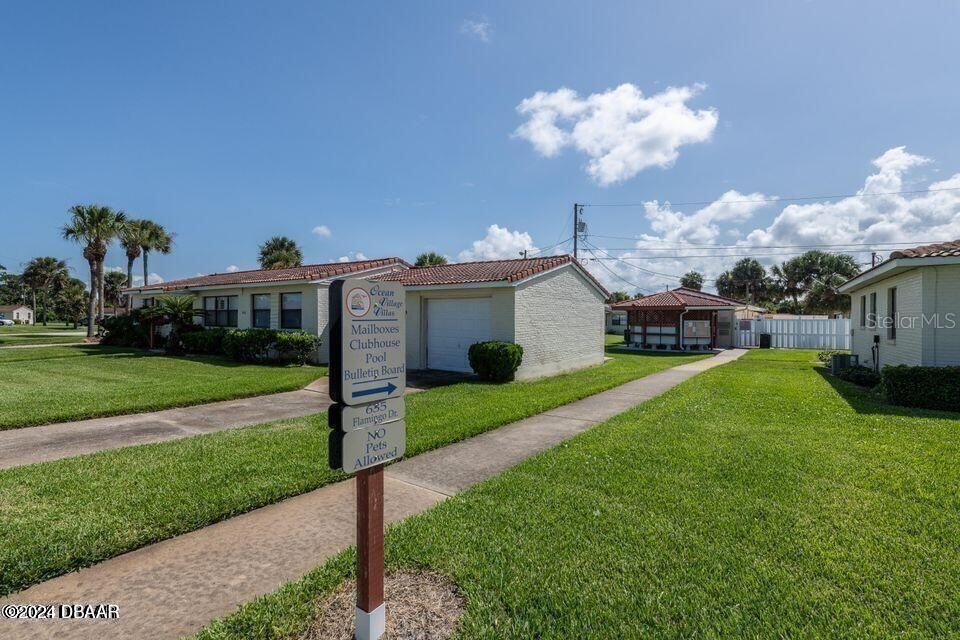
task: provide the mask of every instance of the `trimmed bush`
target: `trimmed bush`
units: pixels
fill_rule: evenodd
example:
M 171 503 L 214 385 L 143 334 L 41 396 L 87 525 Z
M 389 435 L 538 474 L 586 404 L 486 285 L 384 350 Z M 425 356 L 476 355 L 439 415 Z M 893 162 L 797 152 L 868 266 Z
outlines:
M 270 349 L 276 341 L 277 330 L 255 328 L 240 330 L 229 330 L 223 338 L 223 350 L 225 355 L 232 359 L 240 361 L 252 361 L 266 359 Z
M 108 345 L 141 348 L 147 348 L 149 341 L 148 328 L 139 322 L 138 315 L 134 314 L 105 318 L 103 322 L 105 333 L 101 340 L 102 344 Z
M 471 344 L 468 353 L 469 364 L 480 379 L 500 382 L 512 380 L 516 371 L 520 367 L 524 349 L 518 344 L 507 342 L 490 341 Z
M 931 367 L 896 365 L 882 368 L 882 388 L 887 400 L 893 404 L 911 407 L 956 411 L 960 411 L 960 367 Z
M 228 330 L 221 328 L 210 328 L 186 333 L 181 336 L 185 351 L 189 353 L 208 355 L 224 355 L 223 342 Z
M 305 364 L 310 357 L 316 353 L 321 344 L 321 339 L 317 336 L 304 332 L 277 332 L 274 347 L 278 353 L 281 360 L 288 360 L 301 365 Z
M 836 374 L 838 378 L 862 386 L 871 388 L 877 386 L 881 381 L 881 375 L 870 368 L 862 365 L 855 365 L 857 366 L 847 367 L 842 369 Z

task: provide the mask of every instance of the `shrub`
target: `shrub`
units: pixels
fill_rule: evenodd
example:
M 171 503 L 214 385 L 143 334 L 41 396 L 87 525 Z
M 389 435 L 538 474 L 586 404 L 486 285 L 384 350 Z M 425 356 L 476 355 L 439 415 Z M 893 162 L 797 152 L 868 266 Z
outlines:
M 469 348 L 468 355 L 470 366 L 482 380 L 501 381 L 507 381 L 512 380 L 521 363 L 523 354 L 523 348 L 515 343 L 492 341 L 472 344 Z
M 141 348 L 147 348 L 149 341 L 148 328 L 139 322 L 137 314 L 105 318 L 103 322 L 105 333 L 101 340 L 101 344 Z
M 300 332 L 278 332 L 275 338 L 274 347 L 277 351 L 281 360 L 289 360 L 301 365 L 305 364 L 311 355 L 315 354 L 321 343 L 321 339 L 314 335 L 302 331 Z
M 825 350 L 818 353 L 817 357 L 820 362 L 826 363 L 830 363 L 834 354 L 845 353 L 844 351 L 836 350 Z
M 887 400 L 893 404 L 911 407 L 956 411 L 960 411 L 960 367 L 930 367 L 899 365 L 884 367 L 882 371 L 882 388 Z
M 881 381 L 881 375 L 870 368 L 862 365 L 843 368 L 836 375 L 841 379 L 862 386 L 871 388 L 877 386 Z
M 224 328 L 215 328 L 203 329 L 183 334 L 181 337 L 185 350 L 189 353 L 208 355 L 223 355 L 224 351 L 223 346 L 224 339 L 227 332 Z
M 241 330 L 229 330 L 223 338 L 223 350 L 226 356 L 232 359 L 240 361 L 253 361 L 267 358 L 269 351 L 275 342 L 277 330 L 253 328 Z

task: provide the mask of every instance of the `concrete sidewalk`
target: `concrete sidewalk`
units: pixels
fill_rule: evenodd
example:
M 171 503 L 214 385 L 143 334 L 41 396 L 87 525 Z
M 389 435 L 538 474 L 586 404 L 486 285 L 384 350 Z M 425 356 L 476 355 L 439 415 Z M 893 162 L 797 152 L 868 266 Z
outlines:
M 280 419 L 306 416 L 324 411 L 332 404 L 328 391 L 328 377 L 322 377 L 300 390 L 145 413 L 101 418 L 0 431 L 0 469 L 92 453 L 99 451 L 170 440 L 257 424 Z
M 212 620 L 231 613 L 237 606 L 301 576 L 355 542 L 354 486 L 352 480 L 328 486 L 106 561 L 95 566 L 42 583 L 5 599 L 1 603 L 108 603 L 120 605 L 119 621 L 0 621 L 0 638 L 176 638 L 196 632 Z M 386 521 L 394 522 L 426 510 L 446 498 L 503 471 L 704 371 L 739 358 L 745 350 L 731 350 L 708 359 L 675 367 L 478 436 L 392 465 L 386 472 Z

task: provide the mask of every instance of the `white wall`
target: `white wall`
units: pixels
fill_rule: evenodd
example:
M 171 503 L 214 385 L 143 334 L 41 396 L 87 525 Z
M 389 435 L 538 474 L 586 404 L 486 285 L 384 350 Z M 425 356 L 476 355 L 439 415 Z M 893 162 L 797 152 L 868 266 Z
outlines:
M 927 315 L 939 319 L 940 329 L 931 324 L 923 329 L 923 364 L 930 366 L 960 366 L 960 264 L 922 267 L 924 308 Z
M 874 336 L 879 334 L 879 366 L 900 364 L 923 365 L 923 330 L 918 322 L 914 327 L 898 326 L 895 340 L 888 339 L 887 328 L 881 327 L 872 328 L 860 325 L 862 296 L 865 296 L 866 314 L 870 315 L 870 295 L 875 292 L 877 296 L 877 315 L 882 318 L 888 317 L 888 292 L 891 287 L 897 287 L 897 310 L 901 318 L 921 317 L 923 313 L 923 293 L 924 279 L 922 269 L 913 269 L 872 284 L 851 294 L 852 353 L 858 355 L 861 364 L 870 367 L 875 365 L 872 354 Z
M 426 323 L 426 305 L 429 299 L 474 298 L 491 298 L 491 335 L 493 340 L 506 341 L 514 341 L 514 289 L 510 287 L 464 287 L 452 289 L 406 290 L 406 356 L 408 369 L 425 369 L 427 364 Z
M 574 266 L 567 266 L 521 284 L 516 289 L 515 314 L 515 341 L 524 348 L 523 363 L 517 373 L 518 379 L 542 376 L 602 363 L 604 358 L 604 296 Z

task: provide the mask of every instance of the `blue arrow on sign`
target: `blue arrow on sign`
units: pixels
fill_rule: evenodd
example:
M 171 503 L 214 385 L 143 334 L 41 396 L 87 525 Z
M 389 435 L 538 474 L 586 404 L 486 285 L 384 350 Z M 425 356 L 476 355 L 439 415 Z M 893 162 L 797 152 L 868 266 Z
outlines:
M 390 394 L 398 388 L 393 384 L 388 382 L 386 386 L 382 387 L 373 388 L 357 391 L 353 391 L 352 396 L 357 397 L 382 393 Z

